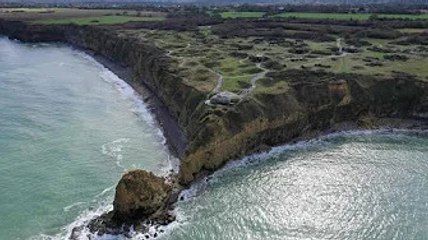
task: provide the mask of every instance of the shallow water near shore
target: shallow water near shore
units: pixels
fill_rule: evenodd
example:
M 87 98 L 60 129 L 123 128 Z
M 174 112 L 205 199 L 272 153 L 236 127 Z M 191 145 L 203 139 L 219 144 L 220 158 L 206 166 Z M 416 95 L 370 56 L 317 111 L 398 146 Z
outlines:
M 116 183 L 125 169 L 142 168 L 161 174 L 172 166 L 163 138 L 146 107 L 130 87 L 87 55 L 63 45 L 41 44 L 24 44 L 0 38 L 0 215 L 0 239 L 66 239 L 72 228 L 110 209 Z M 177 209 L 178 221 L 162 230 L 166 232 L 157 238 L 170 240 L 207 239 L 409 239 L 428 240 L 428 134 L 424 132 L 394 131 L 364 131 L 351 133 L 333 134 L 316 140 L 275 148 L 268 154 L 255 155 L 230 163 L 221 170 L 184 192 L 185 200 L 178 203 Z M 122 237 L 104 236 L 98 239 L 125 239 Z M 144 235 L 137 235 L 133 239 L 145 239 Z

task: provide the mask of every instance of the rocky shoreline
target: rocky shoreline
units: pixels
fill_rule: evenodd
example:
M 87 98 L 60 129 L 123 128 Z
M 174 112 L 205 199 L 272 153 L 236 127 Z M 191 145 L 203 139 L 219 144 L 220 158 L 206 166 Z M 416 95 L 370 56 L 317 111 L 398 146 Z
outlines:
M 234 106 L 209 106 L 204 103 L 208 93 L 189 86 L 179 75 L 165 52 L 149 43 L 121 37 L 114 30 L 101 28 L 69 26 L 56 27 L 48 26 L 30 26 L 17 22 L 0 21 L 0 34 L 24 41 L 34 42 L 45 41 L 62 42 L 90 53 L 101 63 L 133 87 L 149 103 L 167 139 L 170 150 L 181 159 L 181 167 L 179 172 L 164 179 L 141 170 L 128 173 L 122 178 L 117 187 L 113 211 L 91 221 L 88 225 L 92 232 L 116 234 L 126 232 L 132 226 L 142 232 L 147 231 L 147 225 L 161 225 L 170 223 L 174 218 L 170 211 L 173 207 L 181 190 L 189 186 L 198 179 L 219 169 L 229 161 L 251 154 L 269 150 L 271 147 L 317 137 L 330 132 L 357 129 L 395 128 L 418 129 L 428 129 L 428 82 L 415 78 L 410 75 L 397 74 L 391 77 L 378 77 L 353 74 L 338 74 L 300 70 L 286 70 L 273 77 L 287 81 L 289 89 L 282 93 L 258 93 Z M 80 231 L 76 228 L 73 235 Z

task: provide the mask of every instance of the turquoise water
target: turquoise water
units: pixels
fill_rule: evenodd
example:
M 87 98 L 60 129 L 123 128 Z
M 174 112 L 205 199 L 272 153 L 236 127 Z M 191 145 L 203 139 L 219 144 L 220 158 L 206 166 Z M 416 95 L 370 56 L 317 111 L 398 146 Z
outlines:
M 163 139 L 144 105 L 131 88 L 106 69 L 84 54 L 62 45 L 22 44 L 0 38 L 0 217 L 0 239 L 14 239 L 43 238 L 41 234 L 59 237 L 70 229 L 64 229 L 75 221 L 82 221 L 96 212 L 108 209 L 114 192 L 114 187 L 125 169 L 144 168 L 159 173 L 168 166 L 168 155 L 162 143 Z
M 145 106 L 131 88 L 113 74 L 86 55 L 63 45 L 23 44 L 2 38 L 0 44 L 0 239 L 66 239 L 72 228 L 110 209 L 115 184 L 126 169 L 143 168 L 162 174 L 173 165 L 163 144 L 163 138 Z M 157 238 L 170 240 L 247 239 L 289 239 L 293 240 L 314 239 L 411 239 L 428 240 L 428 133 L 379 131 L 331 135 L 317 140 L 276 148 L 267 154 L 251 156 L 232 163 L 208 178 L 200 181 L 184 192 L 185 200 L 178 203 L 176 211 L 179 220 L 164 229 L 166 233 Z M 124 237 L 104 236 L 96 239 L 124 239 Z M 133 239 L 146 239 L 137 234 Z M 89 239 L 85 234 L 79 239 Z

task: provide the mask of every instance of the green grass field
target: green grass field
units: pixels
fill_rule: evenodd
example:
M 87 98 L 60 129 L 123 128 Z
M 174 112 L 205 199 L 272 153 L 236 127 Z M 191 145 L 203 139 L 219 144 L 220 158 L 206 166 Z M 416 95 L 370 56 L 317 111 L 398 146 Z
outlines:
M 323 19 L 346 20 L 368 20 L 372 14 L 366 13 L 319 13 L 297 12 L 289 12 L 287 13 L 282 13 L 274 16 L 276 17 L 289 18 L 294 17 L 292 18 L 313 19 Z M 411 14 L 381 14 L 377 16 L 380 18 L 401 19 L 424 20 L 428 20 L 428 14 L 413 15 Z
M 170 57 L 174 59 L 178 71 L 188 85 L 207 93 L 211 92 L 216 86 L 220 75 L 224 81 L 220 90 L 238 93 L 242 90 L 251 87 L 251 80 L 259 73 L 266 69 L 271 72 L 279 72 L 289 69 L 306 69 L 310 71 L 323 71 L 337 73 L 353 73 L 367 75 L 373 75 L 378 74 L 387 77 L 392 75 L 396 71 L 417 75 L 418 78 L 428 79 L 427 58 L 424 53 L 422 46 L 415 45 L 403 46 L 395 44 L 394 40 L 386 39 L 360 38 L 370 44 L 358 48 L 359 52 L 346 54 L 342 56 L 336 55 L 337 40 L 319 42 L 305 39 L 298 42 L 292 39 L 287 39 L 283 42 L 272 44 L 269 40 L 255 41 L 255 37 L 238 37 L 223 39 L 212 32 L 210 28 L 201 27 L 196 35 L 194 31 L 183 32 L 156 30 L 130 30 L 127 34 L 134 34 L 155 41 L 156 45 L 169 51 Z M 288 91 L 289 87 L 286 81 L 267 75 L 263 78 L 258 80 L 254 92 L 258 94 L 280 94 Z M 409 60 L 389 60 L 384 57 L 386 53 L 368 49 L 374 47 L 392 50 L 388 55 L 395 54 L 407 56 Z M 261 54 L 269 59 L 259 67 L 251 57 Z M 405 31 L 418 33 L 425 29 L 405 29 Z M 297 53 L 292 50 L 303 48 L 308 51 L 304 53 Z M 345 48 L 353 45 L 343 40 L 342 44 Z M 237 46 L 253 46 L 250 48 L 241 48 Z M 305 22 L 301 27 L 307 27 Z
M 49 11 L 53 11 L 56 9 L 54 8 L 0 8 L 0 12 L 28 12 L 37 13 Z
M 235 58 L 227 57 L 220 61 L 220 65 L 213 70 L 218 71 L 224 78 L 224 84 L 222 90 L 232 91 L 233 92 L 237 92 L 242 89 L 242 86 L 250 87 L 250 81 L 254 74 L 259 73 L 261 70 L 256 67 L 253 63 L 246 61 L 241 62 Z
M 265 14 L 265 12 L 222 12 L 221 15 L 222 18 L 227 19 L 245 18 L 259 18 L 264 16 Z
M 40 20 L 32 22 L 35 24 L 41 24 L 62 25 L 66 24 L 87 25 L 105 25 L 120 24 L 133 21 L 161 21 L 165 18 L 161 17 L 148 17 L 126 16 L 101 16 L 99 17 L 84 17 L 72 18 L 56 19 Z

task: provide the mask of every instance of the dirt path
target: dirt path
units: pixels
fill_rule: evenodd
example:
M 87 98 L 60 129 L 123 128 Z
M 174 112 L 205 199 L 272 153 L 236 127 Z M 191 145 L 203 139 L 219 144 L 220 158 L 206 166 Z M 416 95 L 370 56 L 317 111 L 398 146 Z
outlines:
M 211 69 L 208 69 L 212 72 L 218 76 L 217 83 L 217 84 L 210 94 L 210 95 L 215 94 L 221 91 L 222 88 L 224 83 L 224 79 L 222 75 L 219 73 Z
M 251 86 L 248 88 L 242 90 L 239 95 L 243 98 L 248 97 L 257 86 L 257 81 L 265 77 L 268 71 L 268 69 L 262 67 L 260 62 L 259 64 L 258 62 L 257 67 L 263 71 L 261 72 L 256 74 L 252 77 L 251 82 Z

